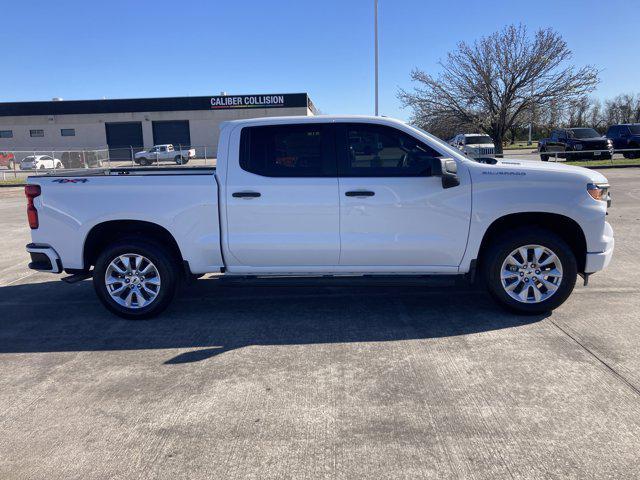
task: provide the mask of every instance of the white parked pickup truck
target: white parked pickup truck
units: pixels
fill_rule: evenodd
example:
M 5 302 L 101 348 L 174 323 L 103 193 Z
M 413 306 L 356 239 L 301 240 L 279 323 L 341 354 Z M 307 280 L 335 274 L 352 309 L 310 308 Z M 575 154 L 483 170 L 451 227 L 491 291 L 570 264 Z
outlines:
M 501 305 L 520 313 L 540 313 L 560 306 L 572 292 L 578 274 L 585 277 L 608 266 L 614 247 L 613 231 L 606 220 L 609 196 L 607 179 L 598 172 L 582 168 L 531 161 L 497 160 L 473 161 L 434 136 L 402 122 L 383 117 L 319 116 L 268 118 L 225 122 L 221 127 L 216 168 L 103 169 L 29 177 L 26 191 L 33 244 L 28 244 L 32 269 L 54 273 L 67 272 L 77 279 L 92 276 L 98 297 L 111 312 L 129 319 L 153 317 L 168 306 L 180 280 L 216 271 L 229 275 L 451 275 L 482 276 L 491 294 Z
M 190 159 L 195 158 L 195 148 L 179 149 L 181 148 L 176 149 L 173 144 L 164 144 L 162 145 L 157 145 L 147 150 L 145 150 L 135 153 L 134 158 L 135 163 L 145 166 L 164 161 L 172 161 L 179 165 L 187 164 Z

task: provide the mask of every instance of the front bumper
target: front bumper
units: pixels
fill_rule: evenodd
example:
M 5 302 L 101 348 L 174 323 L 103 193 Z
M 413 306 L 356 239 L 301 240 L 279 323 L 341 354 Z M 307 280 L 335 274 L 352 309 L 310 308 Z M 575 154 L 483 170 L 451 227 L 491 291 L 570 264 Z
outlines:
M 586 254 L 585 273 L 593 273 L 605 269 L 610 263 L 613 253 L 615 242 L 613 235 L 613 230 L 609 223 L 605 221 L 605 226 L 603 234 L 603 238 L 605 245 L 604 251 L 600 252 L 590 252 Z
M 27 251 L 31 257 L 31 261 L 28 266 L 31 269 L 38 271 L 52 273 L 61 273 L 63 270 L 62 264 L 60 258 L 55 250 L 48 245 L 31 243 L 26 246 Z

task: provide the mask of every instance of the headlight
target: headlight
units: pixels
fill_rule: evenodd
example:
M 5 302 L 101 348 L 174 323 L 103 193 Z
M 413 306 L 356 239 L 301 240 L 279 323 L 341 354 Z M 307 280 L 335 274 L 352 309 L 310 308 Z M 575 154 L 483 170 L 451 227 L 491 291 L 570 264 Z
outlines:
M 609 192 L 610 184 L 602 184 L 588 183 L 587 186 L 587 191 L 591 197 L 595 199 L 595 200 L 609 202 Z

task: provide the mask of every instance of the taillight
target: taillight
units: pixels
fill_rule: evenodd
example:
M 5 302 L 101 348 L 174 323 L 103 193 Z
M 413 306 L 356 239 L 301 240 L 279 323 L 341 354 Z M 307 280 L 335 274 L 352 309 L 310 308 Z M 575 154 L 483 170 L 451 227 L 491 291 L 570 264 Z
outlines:
M 28 205 L 27 206 L 27 214 L 29 225 L 31 229 L 37 229 L 39 225 L 38 213 L 33 200 L 41 194 L 41 187 L 38 185 L 25 185 L 25 194 L 27 198 Z

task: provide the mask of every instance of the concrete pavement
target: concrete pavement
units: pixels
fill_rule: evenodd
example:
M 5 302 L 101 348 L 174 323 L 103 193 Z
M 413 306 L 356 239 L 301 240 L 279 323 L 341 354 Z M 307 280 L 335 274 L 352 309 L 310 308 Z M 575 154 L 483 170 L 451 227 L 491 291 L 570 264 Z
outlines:
M 640 257 L 640 169 L 606 170 L 613 189 L 613 206 L 609 218 L 616 232 L 616 250 L 610 269 L 592 277 L 589 288 L 578 286 L 566 304 L 549 316 L 521 317 L 500 311 L 483 292 L 447 280 L 250 280 L 204 279 L 183 294 L 159 320 L 129 323 L 106 313 L 95 298 L 90 281 L 68 286 L 50 275 L 29 273 L 23 247 L 29 241 L 22 190 L 0 189 L 0 366 L 0 479 L 207 478 L 408 478 L 598 478 L 635 478 L 640 470 Z

